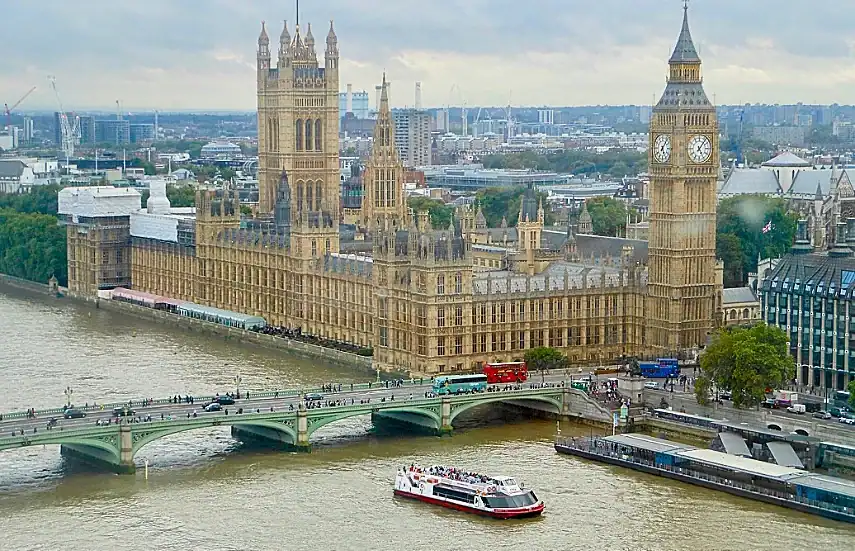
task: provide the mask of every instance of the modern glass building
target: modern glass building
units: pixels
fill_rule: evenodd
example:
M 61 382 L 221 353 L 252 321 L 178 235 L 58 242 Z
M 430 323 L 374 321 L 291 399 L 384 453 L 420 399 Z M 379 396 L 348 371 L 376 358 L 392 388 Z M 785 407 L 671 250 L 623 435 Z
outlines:
M 763 318 L 768 324 L 780 327 L 788 333 L 790 351 L 796 360 L 798 383 L 818 389 L 844 390 L 850 381 L 855 380 L 855 256 L 855 218 L 849 218 L 846 223 L 837 224 L 834 248 L 826 252 L 814 252 L 810 244 L 805 219 L 798 222 L 796 241 L 789 254 L 782 259 L 769 275 L 764 278 L 759 290 Z

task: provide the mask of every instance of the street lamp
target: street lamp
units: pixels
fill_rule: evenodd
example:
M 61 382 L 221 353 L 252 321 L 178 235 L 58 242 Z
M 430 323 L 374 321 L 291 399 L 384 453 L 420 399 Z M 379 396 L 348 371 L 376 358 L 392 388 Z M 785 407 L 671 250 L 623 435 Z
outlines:
M 73 389 L 69 386 L 67 386 L 66 390 L 65 388 L 64 395 L 65 393 L 67 399 L 66 404 L 67 408 L 71 406 L 71 402 L 73 393 Z
M 236 392 L 238 400 L 240 397 L 240 393 L 239 388 L 242 381 L 240 374 L 237 374 L 234 378 L 234 383 L 236 387 Z

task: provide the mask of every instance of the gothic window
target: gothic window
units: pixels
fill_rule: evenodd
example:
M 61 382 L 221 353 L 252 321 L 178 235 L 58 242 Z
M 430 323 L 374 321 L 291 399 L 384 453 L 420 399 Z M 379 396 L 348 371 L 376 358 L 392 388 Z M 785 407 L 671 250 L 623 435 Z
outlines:
M 306 202 L 307 210 L 312 211 L 313 188 L 312 184 L 308 183 L 306 186 Z
M 301 181 L 297 183 L 297 210 L 302 212 L 303 200 L 303 182 Z
M 460 305 L 456 307 L 455 316 L 455 325 L 460 326 L 464 325 L 463 324 L 463 309 Z
M 316 201 L 316 210 L 319 211 L 321 210 L 322 190 L 322 186 L 321 182 L 317 182 L 316 185 L 316 193 L 315 197 Z
M 313 147 L 313 124 L 312 120 L 305 120 L 305 151 L 311 151 Z
M 461 272 L 457 272 L 455 276 L 455 293 L 457 294 L 461 294 L 462 292 L 462 274 Z
M 323 133 L 322 122 L 320 118 L 315 121 L 315 151 L 322 151 L 322 143 Z
M 445 354 L 445 337 L 441 336 L 437 338 L 437 355 L 440 356 L 444 356 Z
M 443 307 L 439 307 L 437 311 L 437 327 L 445 327 L 445 308 Z
M 437 294 L 440 295 L 444 295 L 445 293 L 445 280 L 444 275 L 441 275 L 437 276 Z
M 325 252 L 329 253 L 331 249 L 331 244 L 330 239 L 326 239 L 325 246 Z
M 456 336 L 455 339 L 455 349 L 454 354 L 459 355 L 463 354 L 463 337 L 461 336 Z
M 296 151 L 303 151 L 303 122 L 301 118 L 296 121 Z

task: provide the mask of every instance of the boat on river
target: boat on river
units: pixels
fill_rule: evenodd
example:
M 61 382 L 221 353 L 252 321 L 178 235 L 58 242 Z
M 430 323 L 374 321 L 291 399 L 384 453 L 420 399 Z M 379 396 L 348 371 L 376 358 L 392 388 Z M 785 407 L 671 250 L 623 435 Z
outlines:
M 452 467 L 434 466 L 426 468 L 412 465 L 399 469 L 396 475 L 394 491 L 395 496 L 407 498 L 462 511 L 500 519 L 522 518 L 538 516 L 544 511 L 544 504 L 531 489 L 526 489 L 513 478 L 504 476 L 487 476 Z

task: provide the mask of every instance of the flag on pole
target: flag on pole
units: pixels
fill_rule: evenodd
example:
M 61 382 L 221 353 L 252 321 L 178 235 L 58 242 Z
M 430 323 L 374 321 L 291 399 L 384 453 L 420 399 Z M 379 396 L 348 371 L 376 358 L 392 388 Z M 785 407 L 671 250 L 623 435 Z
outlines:
M 761 230 L 763 234 L 765 234 L 769 232 L 773 229 L 773 225 L 771 221 L 771 219 Z

